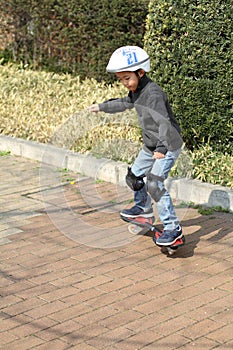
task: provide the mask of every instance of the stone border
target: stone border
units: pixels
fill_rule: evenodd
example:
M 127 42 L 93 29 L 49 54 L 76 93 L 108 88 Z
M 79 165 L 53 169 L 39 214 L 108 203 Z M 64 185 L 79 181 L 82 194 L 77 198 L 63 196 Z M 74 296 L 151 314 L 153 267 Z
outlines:
M 117 162 L 107 159 L 97 159 L 90 155 L 83 155 L 63 148 L 59 148 L 49 144 L 45 144 L 21 139 L 8 136 L 0 135 L 0 151 L 9 151 L 13 154 L 55 166 L 59 168 L 66 168 L 72 171 L 84 174 L 87 176 L 91 177 L 123 186 L 125 186 L 125 175 L 127 171 L 127 164 L 121 162 Z M 201 181 L 183 178 L 179 179 L 169 178 L 166 181 L 166 185 L 172 197 L 182 201 L 213 207 L 221 206 L 223 208 L 233 211 L 233 191 L 225 187 L 201 182 Z

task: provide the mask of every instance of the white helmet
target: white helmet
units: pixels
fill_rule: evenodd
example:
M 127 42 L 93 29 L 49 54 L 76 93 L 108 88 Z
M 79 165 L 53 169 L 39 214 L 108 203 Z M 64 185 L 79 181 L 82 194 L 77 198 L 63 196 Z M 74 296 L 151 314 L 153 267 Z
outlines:
M 107 72 L 113 73 L 125 71 L 135 71 L 139 69 L 143 69 L 145 72 L 149 72 L 150 68 L 150 59 L 147 53 L 141 48 L 137 46 L 123 46 L 114 51 L 112 55 L 106 68 Z

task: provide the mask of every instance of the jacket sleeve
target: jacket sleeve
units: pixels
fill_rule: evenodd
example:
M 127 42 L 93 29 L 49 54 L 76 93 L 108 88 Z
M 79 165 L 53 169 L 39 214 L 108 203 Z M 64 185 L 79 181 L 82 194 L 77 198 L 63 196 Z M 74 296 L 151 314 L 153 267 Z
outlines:
M 103 103 L 100 103 L 99 106 L 100 111 L 102 111 L 106 113 L 113 113 L 122 112 L 126 110 L 127 109 L 131 109 L 135 106 L 134 105 L 131 101 L 129 96 L 127 96 L 122 98 L 112 99 L 108 100 Z

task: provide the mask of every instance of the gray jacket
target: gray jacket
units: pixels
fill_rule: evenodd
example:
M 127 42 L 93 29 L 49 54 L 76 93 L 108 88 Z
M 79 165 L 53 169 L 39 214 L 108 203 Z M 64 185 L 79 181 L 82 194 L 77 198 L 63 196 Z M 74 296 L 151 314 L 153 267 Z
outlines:
M 183 143 L 179 126 L 174 117 L 166 95 L 158 85 L 145 76 L 144 77 L 139 87 L 135 93 L 130 92 L 128 96 L 121 98 L 109 100 L 103 103 L 99 104 L 99 110 L 108 113 L 113 113 L 122 112 L 128 109 L 135 108 L 137 112 L 139 121 L 142 131 L 144 145 L 144 149 L 150 152 L 158 151 L 164 154 L 168 151 L 176 150 L 181 147 Z

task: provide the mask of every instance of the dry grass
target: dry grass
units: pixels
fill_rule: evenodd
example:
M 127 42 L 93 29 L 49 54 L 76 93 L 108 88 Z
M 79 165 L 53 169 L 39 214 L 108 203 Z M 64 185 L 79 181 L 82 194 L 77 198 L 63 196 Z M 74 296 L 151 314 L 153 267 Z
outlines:
M 42 142 L 48 142 L 55 132 L 61 126 L 78 111 L 84 111 L 92 103 L 99 102 L 123 93 L 122 89 L 117 83 L 113 86 L 105 85 L 94 80 L 86 80 L 81 83 L 79 77 L 73 77 L 67 74 L 59 75 L 57 74 L 20 69 L 12 64 L 7 66 L 0 66 L 0 132 L 7 135 L 16 136 L 26 139 Z M 94 115 L 85 117 L 85 113 L 82 112 L 82 119 L 99 119 Z M 82 121 L 85 126 L 84 120 L 79 119 L 79 127 L 83 128 Z M 93 124 L 95 126 L 96 120 Z

